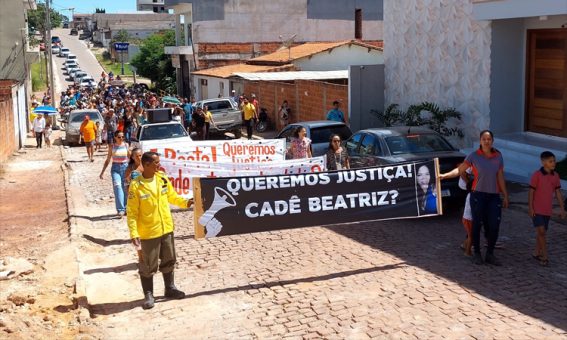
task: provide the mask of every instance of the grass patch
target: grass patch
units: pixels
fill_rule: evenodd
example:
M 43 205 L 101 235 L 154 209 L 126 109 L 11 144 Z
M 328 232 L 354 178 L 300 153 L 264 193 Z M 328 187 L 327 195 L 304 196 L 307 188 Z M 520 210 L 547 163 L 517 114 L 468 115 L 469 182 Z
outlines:
M 99 62 L 107 74 L 111 72 L 112 71 L 115 76 L 120 75 L 121 75 L 121 63 L 119 62 L 114 63 L 109 59 L 105 59 L 102 54 L 95 54 L 96 57 Z M 133 73 L 131 69 L 130 70 L 130 65 L 126 63 L 124 63 L 124 75 L 129 76 L 133 76 Z
M 43 91 L 47 88 L 46 81 L 47 77 L 47 73 L 45 68 L 45 64 L 42 64 L 43 60 L 40 57 L 40 61 L 31 64 L 32 86 L 32 92 L 39 92 Z
M 563 160 L 556 163 L 556 170 L 558 173 L 561 179 L 566 180 L 567 180 L 567 158 L 566 156 Z

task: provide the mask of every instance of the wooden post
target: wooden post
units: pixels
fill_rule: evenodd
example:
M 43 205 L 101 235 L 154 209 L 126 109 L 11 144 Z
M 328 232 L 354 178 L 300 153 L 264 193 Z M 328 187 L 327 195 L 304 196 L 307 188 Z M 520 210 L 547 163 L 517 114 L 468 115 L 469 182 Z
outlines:
M 438 214 L 443 216 L 442 198 L 441 188 L 441 184 L 439 168 L 439 160 L 438 158 L 434 158 L 435 169 L 436 181 L 437 202 L 437 206 Z
M 204 209 L 201 195 L 201 191 L 200 178 L 195 177 L 193 180 L 193 196 L 194 200 L 193 209 L 193 218 L 195 239 L 200 239 L 205 237 L 205 231 L 204 226 L 198 223 L 199 218 L 203 215 Z

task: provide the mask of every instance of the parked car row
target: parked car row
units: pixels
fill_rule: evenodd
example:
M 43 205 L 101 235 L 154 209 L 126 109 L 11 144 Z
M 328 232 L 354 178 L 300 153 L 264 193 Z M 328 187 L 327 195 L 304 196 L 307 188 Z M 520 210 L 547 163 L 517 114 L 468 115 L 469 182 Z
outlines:
M 93 77 L 86 72 L 81 69 L 78 62 L 77 56 L 71 53 L 69 49 L 65 47 L 60 47 L 58 56 L 66 59 L 63 64 L 64 73 L 68 74 L 68 79 L 73 81 L 75 85 L 83 87 L 93 87 L 97 85 Z
M 348 126 L 342 122 L 326 121 L 295 122 L 287 126 L 275 138 L 284 138 L 289 149 L 294 133 L 298 127 L 304 127 L 307 133 L 306 137 L 312 140 L 312 156 L 322 156 L 327 152 L 330 138 L 333 134 L 339 135 L 348 154 L 351 168 L 359 168 L 439 158 L 439 169 L 441 173 L 450 171 L 464 161 L 465 155 L 452 146 L 445 138 L 436 132 L 427 128 L 412 126 L 404 126 L 381 128 L 364 129 L 353 134 Z M 442 197 L 448 200 L 457 198 L 456 202 L 461 202 L 466 192 L 458 188 L 458 178 L 443 181 L 443 186 L 441 192 Z

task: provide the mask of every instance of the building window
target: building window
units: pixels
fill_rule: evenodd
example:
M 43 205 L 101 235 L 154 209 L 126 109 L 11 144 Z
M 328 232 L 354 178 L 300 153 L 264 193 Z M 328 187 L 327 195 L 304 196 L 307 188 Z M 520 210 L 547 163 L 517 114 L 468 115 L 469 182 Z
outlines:
M 225 86 L 224 82 L 221 81 L 219 84 L 219 97 L 223 97 L 224 95 L 224 84 Z

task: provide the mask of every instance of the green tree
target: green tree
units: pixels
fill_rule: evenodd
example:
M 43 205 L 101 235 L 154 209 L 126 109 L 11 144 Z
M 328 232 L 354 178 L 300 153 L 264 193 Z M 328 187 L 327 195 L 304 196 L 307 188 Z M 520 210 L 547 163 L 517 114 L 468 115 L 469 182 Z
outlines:
M 45 34 L 46 26 L 46 7 L 44 3 L 37 3 L 37 10 L 28 10 L 28 28 L 31 35 L 35 31 L 39 32 L 43 35 Z M 59 27 L 63 20 L 63 15 L 51 8 L 50 12 L 51 28 Z
M 120 29 L 112 39 L 111 42 L 126 42 L 130 41 L 130 36 L 128 32 L 124 29 Z
M 175 75 L 175 70 L 172 65 L 170 57 L 164 53 L 164 46 L 175 46 L 175 33 L 172 29 L 153 34 L 143 40 L 140 46 L 140 51 L 133 59 L 130 64 L 136 67 L 138 75 L 149 78 L 155 84 L 157 88 L 169 92 L 173 92 L 176 80 Z

